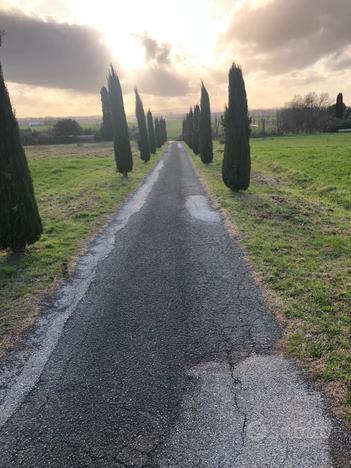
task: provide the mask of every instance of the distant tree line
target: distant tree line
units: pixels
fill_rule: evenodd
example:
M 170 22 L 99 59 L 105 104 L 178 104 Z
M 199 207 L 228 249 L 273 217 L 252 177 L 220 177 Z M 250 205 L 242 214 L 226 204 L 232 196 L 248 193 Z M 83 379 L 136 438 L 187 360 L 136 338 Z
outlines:
M 327 132 L 336 132 L 341 129 L 351 129 L 351 110 L 344 102 L 342 92 L 337 95 L 335 103 L 331 105 L 331 101 L 328 94 L 324 93 L 319 95 L 315 93 L 309 93 L 304 96 L 295 96 L 284 108 L 277 111 L 272 110 L 252 112 L 252 136 L 256 137 L 277 136 L 291 134 L 307 134 Z
M 343 97 L 342 92 L 338 94 L 335 104 L 331 105 L 328 94 L 323 93 L 319 95 L 315 93 L 309 93 L 304 96 L 295 96 L 293 100 L 283 109 L 277 112 L 277 128 L 280 133 L 285 134 L 309 134 L 319 132 L 338 131 L 339 128 L 351 128 L 351 115 L 350 111 L 343 102 Z
M 52 119 L 52 121 L 48 120 L 48 123 L 43 122 L 43 128 L 20 128 L 20 133 L 21 143 L 24 145 L 42 145 L 61 144 L 85 142 L 99 140 L 98 132 L 90 127 L 83 128 L 75 119 L 67 118 L 62 119 Z

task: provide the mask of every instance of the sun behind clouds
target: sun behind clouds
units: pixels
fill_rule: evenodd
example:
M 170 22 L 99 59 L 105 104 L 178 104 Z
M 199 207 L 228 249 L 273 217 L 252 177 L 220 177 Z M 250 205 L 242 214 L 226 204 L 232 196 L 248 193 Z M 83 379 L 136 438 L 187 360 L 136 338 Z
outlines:
M 173 3 L 162 0 L 56 0 L 0 0 L 0 29 L 7 29 L 1 56 L 5 77 L 14 94 L 12 98 L 19 116 L 29 111 L 38 116 L 47 112 L 46 95 L 63 96 L 58 101 L 58 108 L 62 109 L 62 103 L 66 102 L 68 115 L 77 110 L 73 103 L 76 91 L 86 95 L 86 101 L 92 103 L 90 115 L 100 113 L 99 87 L 104 83 L 109 63 L 113 63 L 118 71 L 126 97 L 127 113 L 134 113 L 133 86 L 137 85 L 155 110 L 184 111 L 199 98 L 199 81 L 203 78 L 210 93 L 213 110 L 223 110 L 227 97 L 227 76 L 230 65 L 234 61 L 242 65 L 246 80 L 250 108 L 270 108 L 284 105 L 295 94 L 305 94 L 310 91 L 327 92 L 333 97 L 342 90 L 347 102 L 351 100 L 351 87 L 349 77 L 351 66 L 351 44 L 348 19 L 351 12 L 350 0 L 336 0 L 340 8 L 335 8 L 331 2 L 292 0 L 285 2 L 278 0 L 179 0 Z M 67 23 L 72 26 L 72 41 L 60 58 L 58 38 L 62 37 L 67 40 Z M 1 14 L 12 8 L 14 30 L 3 24 Z M 154 55 L 147 47 L 145 36 L 155 42 L 157 50 Z M 28 16 L 32 28 L 22 27 L 24 13 Z M 21 99 L 20 83 L 25 87 L 26 100 Z M 33 103 L 29 103 L 29 87 L 33 87 Z M 72 99 L 65 99 L 63 93 L 71 93 Z M 162 60 L 162 47 L 168 60 Z M 47 23 L 35 27 L 35 21 Z

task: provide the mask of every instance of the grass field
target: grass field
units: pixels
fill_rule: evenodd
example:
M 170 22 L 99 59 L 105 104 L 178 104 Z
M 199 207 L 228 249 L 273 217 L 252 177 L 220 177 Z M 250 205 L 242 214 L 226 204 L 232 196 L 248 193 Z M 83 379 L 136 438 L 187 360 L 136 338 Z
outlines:
M 166 119 L 167 127 L 167 134 L 169 139 L 171 140 L 175 140 L 179 138 L 182 133 L 182 121 L 180 120 L 170 120 Z
M 255 139 L 251 141 L 253 169 L 252 183 L 248 192 L 235 194 L 225 187 L 221 178 L 221 165 L 223 145 L 215 144 L 215 158 L 213 164 L 206 166 L 192 153 L 193 160 L 210 192 L 238 231 L 254 268 L 258 272 L 270 303 L 285 327 L 285 334 L 280 344 L 282 348 L 300 359 L 304 366 L 318 379 L 327 394 L 331 397 L 338 414 L 351 421 L 351 394 L 350 390 L 351 378 L 351 226 L 351 135 L 320 135 L 270 139 Z
M 38 310 L 39 301 L 62 277 L 66 267 L 72 265 L 75 257 L 87 245 L 87 241 L 107 222 L 109 216 L 131 191 L 135 189 L 144 177 L 155 165 L 159 158 L 161 149 L 147 165 L 140 160 L 139 154 L 134 153 L 134 169 L 127 179 L 123 179 L 115 170 L 112 144 L 92 144 L 86 145 L 31 146 L 26 149 L 40 212 L 44 226 L 44 232 L 40 240 L 21 255 L 11 255 L 4 252 L 0 253 L 0 300 L 1 306 L 0 329 L 0 354 L 5 349 L 14 345 L 19 335 L 32 321 Z

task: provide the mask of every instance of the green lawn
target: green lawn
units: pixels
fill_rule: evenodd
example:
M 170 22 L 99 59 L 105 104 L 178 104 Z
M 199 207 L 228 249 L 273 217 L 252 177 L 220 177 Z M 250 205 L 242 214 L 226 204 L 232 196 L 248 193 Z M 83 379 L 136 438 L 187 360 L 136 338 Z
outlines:
M 0 351 L 13 346 L 19 335 L 32 321 L 38 310 L 39 301 L 62 277 L 66 264 L 72 266 L 75 256 L 86 247 L 88 241 L 107 221 L 118 205 L 140 184 L 142 179 L 156 164 L 161 153 L 161 149 L 147 165 L 141 161 L 138 153 L 134 152 L 134 169 L 127 179 L 123 179 L 115 170 L 112 144 L 101 144 L 81 145 L 33 146 L 26 149 L 40 212 L 44 226 L 44 232 L 40 240 L 22 255 L 18 256 L 0 251 L 0 301 L 1 305 L 0 326 Z
M 323 135 L 251 140 L 253 173 L 250 189 L 245 193 L 235 194 L 225 187 L 221 178 L 221 165 L 223 145 L 215 143 L 215 160 L 207 167 L 191 152 L 194 163 L 213 197 L 228 214 L 231 222 L 239 232 L 255 270 L 259 273 L 272 308 L 282 320 L 286 333 L 281 343 L 282 347 L 300 359 L 303 364 L 323 385 L 325 391 L 333 400 L 339 414 L 350 420 L 351 346 L 351 235 L 351 135 Z

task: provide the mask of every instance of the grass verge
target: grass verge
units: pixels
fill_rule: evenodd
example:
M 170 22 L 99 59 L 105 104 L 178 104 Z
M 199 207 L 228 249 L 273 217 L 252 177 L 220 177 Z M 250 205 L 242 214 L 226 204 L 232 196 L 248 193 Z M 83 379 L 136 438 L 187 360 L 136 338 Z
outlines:
M 126 197 L 137 187 L 148 172 L 153 169 L 159 159 L 162 149 L 153 156 L 148 164 L 141 161 L 138 153 L 134 152 L 134 169 L 127 179 L 122 178 L 120 174 L 116 173 L 113 155 L 113 148 L 111 144 L 93 144 L 89 145 L 68 145 L 28 147 L 26 151 L 31 171 L 40 213 L 45 227 L 41 239 L 22 254 L 16 255 L 6 252 L 0 252 L 0 355 L 19 342 L 20 335 L 32 322 L 39 310 L 40 301 L 52 290 L 73 265 L 76 257 L 86 246 L 88 242 L 107 222 L 111 215 Z
M 251 140 L 253 168 L 252 183 L 247 193 L 233 193 L 223 185 L 221 174 L 223 145 L 215 144 L 214 162 L 206 167 L 191 151 L 192 160 L 209 192 L 240 235 L 241 240 L 273 310 L 284 325 L 285 334 L 278 346 L 299 359 L 305 369 L 313 375 L 331 400 L 337 415 L 351 423 L 351 342 L 350 338 L 351 324 L 351 240 L 350 236 L 351 228 L 351 135 L 320 135 L 270 139 Z

